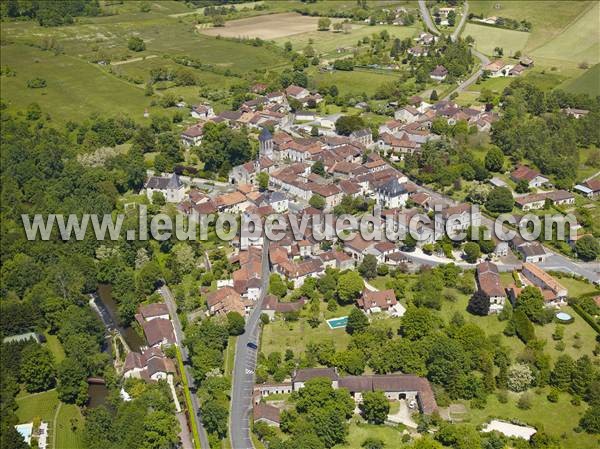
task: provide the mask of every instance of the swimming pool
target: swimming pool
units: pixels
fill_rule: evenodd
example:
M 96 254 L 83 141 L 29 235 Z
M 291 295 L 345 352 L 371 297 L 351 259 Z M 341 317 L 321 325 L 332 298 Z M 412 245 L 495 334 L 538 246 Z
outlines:
M 566 323 L 573 321 L 573 317 L 569 314 L 565 312 L 557 312 L 555 316 L 558 321 Z
M 33 429 L 33 423 L 29 423 L 25 424 L 21 424 L 14 426 L 17 431 L 23 438 L 27 444 L 31 444 L 31 437 Z
M 346 327 L 348 320 L 348 316 L 343 316 L 345 317 L 340 317 L 327 320 L 327 324 L 331 329 L 344 328 Z

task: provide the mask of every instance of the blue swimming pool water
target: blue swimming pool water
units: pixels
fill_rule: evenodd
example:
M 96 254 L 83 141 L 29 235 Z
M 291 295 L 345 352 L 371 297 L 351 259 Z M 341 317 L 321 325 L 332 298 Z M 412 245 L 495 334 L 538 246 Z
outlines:
M 567 313 L 563 312 L 560 312 L 556 314 L 556 318 L 557 318 L 562 321 L 567 321 L 571 319 L 572 319 L 571 315 Z
M 327 322 L 330 328 L 333 329 L 346 327 L 348 320 L 348 316 L 343 316 L 345 317 L 341 317 L 327 320 Z

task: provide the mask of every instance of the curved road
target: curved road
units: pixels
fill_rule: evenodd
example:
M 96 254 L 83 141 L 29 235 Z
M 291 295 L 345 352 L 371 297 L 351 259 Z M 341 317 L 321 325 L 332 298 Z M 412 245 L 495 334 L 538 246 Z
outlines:
M 254 371 L 256 366 L 258 351 L 247 347 L 247 342 L 252 341 L 258 345 L 260 334 L 260 318 L 263 302 L 268 290 L 269 271 L 268 240 L 264 238 L 262 253 L 261 293 L 252 312 L 246 321 L 245 332 L 237 338 L 233 372 L 230 420 L 230 437 L 232 449 L 254 449 L 250 433 L 250 413 L 252 406 L 252 399 L 255 377 Z
M 459 84 L 456 89 L 455 89 L 442 99 L 447 101 L 452 93 L 459 93 L 467 89 L 471 85 L 476 82 L 483 72 L 482 67 L 490 63 L 489 58 L 473 48 L 471 50 L 472 54 L 480 60 L 480 68 L 475 72 L 466 80 Z M 432 19 L 429 11 L 424 0 L 419 0 L 418 4 L 423 21 L 429 31 L 435 35 L 440 35 L 441 33 L 436 27 Z M 468 2 L 464 2 L 464 10 L 459 23 L 451 37 L 453 41 L 457 39 L 463 27 L 468 15 Z

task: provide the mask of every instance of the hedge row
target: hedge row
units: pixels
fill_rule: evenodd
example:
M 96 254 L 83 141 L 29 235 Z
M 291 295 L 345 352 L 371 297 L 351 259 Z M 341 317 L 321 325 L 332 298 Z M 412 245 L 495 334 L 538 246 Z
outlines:
M 176 347 L 176 350 L 178 365 L 184 389 L 184 393 L 188 415 L 190 418 L 190 427 L 192 428 L 192 432 L 194 441 L 194 446 L 198 449 L 202 449 L 198 432 L 198 428 L 196 422 L 197 417 L 195 415 L 194 410 L 191 399 L 191 395 L 188 385 L 182 358 L 179 347 Z
M 600 333 L 600 325 L 586 312 L 577 304 L 571 304 L 571 307 L 590 325 L 599 335 Z

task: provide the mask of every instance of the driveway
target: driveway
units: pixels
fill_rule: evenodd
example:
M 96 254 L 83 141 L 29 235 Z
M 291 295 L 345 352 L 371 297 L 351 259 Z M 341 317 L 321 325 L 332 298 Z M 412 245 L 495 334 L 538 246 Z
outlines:
M 419 425 L 413 420 L 411 410 L 408 406 L 407 401 L 401 398 L 398 411 L 394 414 L 389 414 L 386 420 L 395 423 L 401 423 L 405 425 L 410 428 L 416 429 Z

